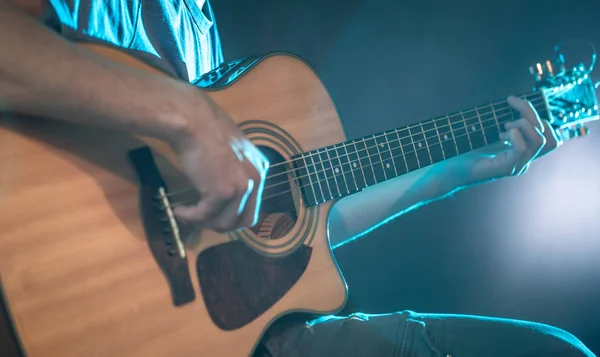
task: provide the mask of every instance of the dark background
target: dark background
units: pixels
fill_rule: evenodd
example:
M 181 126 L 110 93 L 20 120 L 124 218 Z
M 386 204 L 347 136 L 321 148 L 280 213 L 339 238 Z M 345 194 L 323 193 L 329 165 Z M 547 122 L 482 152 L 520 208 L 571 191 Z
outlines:
M 596 353 L 600 353 L 600 312 L 597 307 L 600 297 L 600 158 L 600 125 L 591 125 L 592 136 L 570 142 L 534 165 L 526 175 L 475 187 L 407 214 L 358 241 L 338 249 L 335 254 L 349 284 L 350 302 L 344 313 L 355 311 L 374 313 L 408 309 L 423 312 L 464 313 L 532 320 L 558 326 L 575 334 Z M 335 100 L 350 138 L 408 124 L 531 90 L 534 82 L 528 71 L 529 65 L 552 58 L 554 44 L 573 37 L 586 37 L 600 46 L 600 1 L 480 1 L 286 0 L 213 0 L 227 60 L 278 50 L 290 51 L 302 56 L 316 68 Z M 571 62 L 590 61 L 591 50 L 580 44 L 569 51 Z M 600 81 L 599 69 L 594 76 Z

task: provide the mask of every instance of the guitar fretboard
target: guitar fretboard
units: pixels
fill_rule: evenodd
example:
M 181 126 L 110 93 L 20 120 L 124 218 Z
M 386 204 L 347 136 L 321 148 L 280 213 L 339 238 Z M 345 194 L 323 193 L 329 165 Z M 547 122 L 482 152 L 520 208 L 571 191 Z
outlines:
M 403 127 L 344 142 L 304 153 L 293 158 L 298 182 L 307 205 L 311 206 L 358 192 L 370 186 L 468 152 L 499 141 L 499 133 L 505 131 L 504 124 L 517 119 L 520 115 L 508 105 L 507 101 L 501 101 Z M 529 100 L 542 118 L 547 118 L 548 114 L 542 93 L 535 92 L 520 97 Z

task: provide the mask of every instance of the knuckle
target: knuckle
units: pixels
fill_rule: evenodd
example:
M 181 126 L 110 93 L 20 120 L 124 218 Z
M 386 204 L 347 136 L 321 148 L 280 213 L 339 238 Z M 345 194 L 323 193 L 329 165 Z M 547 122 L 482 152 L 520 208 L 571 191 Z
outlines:
M 266 157 L 262 156 L 258 161 L 256 165 L 255 166 L 257 177 L 262 178 L 264 178 L 268 170 L 269 170 L 270 164 Z
M 235 196 L 237 191 L 236 185 L 235 184 L 223 182 L 223 183 L 218 186 L 215 193 L 218 198 L 223 199 L 228 199 Z
M 245 176 L 239 179 L 238 184 L 238 189 L 237 193 L 240 194 L 244 194 L 253 189 L 255 179 L 252 178 L 252 175 L 249 176 L 251 177 Z
M 516 144 L 516 145 L 513 146 L 519 156 L 521 156 L 527 152 L 528 150 L 527 145 L 520 141 L 519 140 Z
M 233 227 L 232 223 L 226 220 L 221 219 L 217 219 L 212 225 L 213 230 L 222 233 L 230 231 L 234 228 Z
M 261 183 L 262 182 L 266 179 L 266 173 L 267 171 L 262 169 L 260 166 L 254 166 L 254 168 L 249 170 L 247 174 L 246 181 L 250 182 L 246 182 L 246 186 L 256 186 L 256 185 Z

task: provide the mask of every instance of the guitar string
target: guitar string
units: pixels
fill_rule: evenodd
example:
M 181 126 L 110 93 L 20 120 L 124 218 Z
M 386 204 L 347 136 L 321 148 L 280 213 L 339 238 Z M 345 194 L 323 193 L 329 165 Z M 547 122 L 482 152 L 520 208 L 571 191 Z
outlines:
M 449 120 L 451 116 L 456 116 L 461 115 L 463 120 L 464 121 L 476 119 L 482 115 L 488 115 L 497 111 L 492 107 L 495 105 L 509 105 L 498 110 L 512 109 L 506 100 L 501 100 L 501 101 L 489 103 L 489 104 L 462 111 L 437 118 L 431 120 L 434 124 L 438 121 Z M 409 130 L 415 128 L 423 123 L 415 123 L 399 129 L 390 129 L 393 130 Z M 527 97 L 540 96 L 541 92 L 533 92 L 521 96 L 523 100 Z M 299 158 L 297 159 L 290 160 L 272 165 L 271 168 L 286 164 L 292 161 L 299 160 Z M 468 114 L 472 112 L 476 112 L 474 117 L 464 118 L 464 114 Z M 490 108 L 493 110 L 483 113 L 478 113 L 479 109 L 487 109 Z M 543 103 L 543 96 L 534 100 L 538 104 Z M 445 124 L 436 128 L 444 128 L 453 124 L 458 124 L 456 123 L 452 123 L 450 124 Z M 373 135 L 373 138 L 377 138 L 385 136 L 387 134 L 382 134 L 378 135 Z M 317 152 L 302 156 L 305 158 L 317 154 Z M 325 149 L 323 152 L 334 150 L 335 149 Z M 433 129 L 428 131 L 433 131 Z
M 308 174 L 300 176 L 295 177 L 296 180 L 304 178 L 309 177 L 310 184 L 305 185 L 299 187 L 302 188 L 307 187 L 312 185 L 314 189 L 316 188 L 315 184 L 318 184 L 323 197 L 325 190 L 321 186 L 321 182 L 325 181 L 325 184 L 323 184 L 329 191 L 331 195 L 332 191 L 330 186 L 329 188 L 329 182 L 327 182 L 328 176 L 326 172 L 328 169 L 332 172 L 332 168 L 326 168 L 321 164 L 323 168 L 322 170 L 316 170 L 312 173 L 307 170 Z M 488 119 L 482 120 L 482 124 L 487 122 L 494 121 L 495 125 L 493 125 L 486 127 L 482 130 L 477 130 L 469 132 L 465 127 L 466 132 L 462 135 L 457 136 L 453 134 L 453 142 L 458 138 L 466 137 L 476 133 L 483 133 L 485 136 L 485 130 L 499 125 L 500 123 L 499 119 L 502 119 L 510 116 L 514 120 L 514 115 L 512 112 L 507 114 Z M 408 135 L 410 136 L 402 139 L 411 139 L 411 143 L 405 144 L 398 147 L 403 151 L 403 155 L 391 155 L 391 159 L 408 154 L 416 152 L 416 145 L 423 142 L 427 145 L 427 137 L 423 136 L 423 139 L 415 141 L 413 138 L 413 134 Z M 379 162 L 364 165 L 359 161 L 362 159 L 368 158 L 371 162 L 370 158 L 373 156 L 379 156 L 380 152 L 378 150 L 378 153 L 370 154 L 366 157 L 360 158 L 360 157 L 355 160 L 349 160 L 348 163 L 349 164 L 358 162 L 361 166 L 357 168 L 350 170 L 350 174 L 362 168 L 373 166 Z M 272 175 L 267 176 L 267 179 L 282 175 L 291 173 L 303 168 L 303 167 L 296 168 Z M 279 185 L 284 184 L 288 182 L 287 180 L 270 185 L 262 189 L 265 191 Z M 188 188 L 173 192 L 170 196 L 172 196 L 191 191 L 196 191 Z M 365 149 L 356 150 L 355 153 L 375 148 L 378 145 L 367 147 L 365 144 Z M 404 151 L 404 147 L 409 147 L 414 145 L 415 151 Z M 337 185 L 337 177 L 341 175 L 343 176 L 343 173 L 341 174 L 334 175 L 328 178 L 331 179 L 335 179 Z M 326 179 L 320 179 L 318 175 L 319 173 L 323 173 Z M 317 176 L 317 180 L 313 181 L 310 177 L 311 174 Z M 307 166 L 312 166 L 316 169 L 316 165 L 311 158 L 312 164 Z M 268 196 L 264 198 L 263 197 L 263 201 L 270 198 L 274 196 Z M 466 119 L 464 125 L 466 125 L 466 121 L 477 118 L 473 117 L 472 118 Z M 395 143 L 396 141 L 401 143 L 400 139 L 395 140 L 390 141 Z M 281 192 L 280 194 L 286 193 L 291 191 Z M 189 200 L 185 200 L 185 202 L 189 202 Z M 423 148 L 419 148 L 420 150 L 425 149 Z M 339 160 L 339 154 L 338 156 L 338 162 Z M 349 154 L 346 155 L 349 157 Z M 504 122 L 501 124 L 505 124 Z
M 443 129 L 450 126 L 450 133 L 454 138 L 463 136 L 454 136 L 454 130 L 463 130 L 451 128 L 455 125 L 466 125 L 467 121 L 476 120 L 482 124 L 493 120 L 494 121 L 514 115 L 512 113 L 504 114 L 496 117 L 496 113 L 507 109 L 511 109 L 511 107 L 507 107 L 503 108 L 500 108 L 491 112 L 485 113 L 481 113 L 477 116 L 466 118 L 461 122 L 451 123 L 445 125 L 439 126 L 436 125 L 434 129 L 430 129 L 414 134 L 408 131 L 409 135 L 402 138 L 390 140 L 386 140 L 386 143 L 392 143 L 399 142 L 399 149 L 404 150 L 405 147 L 416 145 L 423 142 L 427 145 L 427 138 L 425 134 L 436 131 L 436 135 L 440 136 L 439 129 Z M 372 146 L 367 146 L 365 142 L 367 140 L 376 140 L 375 138 L 384 136 L 389 134 L 385 134 L 363 139 L 365 146 L 365 149 L 354 150 L 352 154 L 357 154 L 361 152 L 376 148 L 384 143 L 378 143 Z M 270 179 L 291 173 L 304 168 L 304 166 L 267 176 L 266 179 Z M 186 188 L 169 193 L 166 197 L 171 197 L 196 190 L 191 188 Z M 284 162 L 283 164 L 307 159 L 306 158 L 315 154 L 312 154 Z M 334 149 L 327 149 L 316 153 L 318 154 L 327 154 L 331 151 L 339 149 L 340 148 Z M 401 139 L 410 139 L 412 143 L 406 144 L 401 144 Z M 423 139 L 417 140 L 415 142 L 413 136 L 424 134 L 423 135 Z M 494 118 L 481 119 L 481 116 L 489 115 L 490 114 L 494 114 Z M 285 181 L 277 184 L 268 186 L 263 189 L 265 190 L 277 185 L 285 183 Z M 320 171 L 315 171 L 313 174 L 324 173 L 327 169 L 325 168 Z M 362 159 L 380 155 L 379 153 L 374 154 L 370 154 Z M 296 179 L 307 177 L 312 174 L 311 173 L 307 175 L 296 177 Z M 309 159 L 314 163 L 311 165 L 305 165 L 316 167 L 312 158 Z M 338 159 L 339 160 L 340 155 L 334 152 Z M 279 163 L 271 167 L 279 166 L 283 163 Z M 350 153 L 346 154 L 341 156 L 349 156 Z M 538 99 L 536 102 L 535 104 L 540 104 Z M 470 133 L 475 133 L 479 131 L 473 131 Z M 356 162 L 360 160 L 360 159 L 351 162 Z M 405 128 L 400 130 L 406 130 Z M 345 147 L 345 143 L 343 143 Z
M 404 154 L 408 154 L 425 149 L 429 150 L 428 137 L 424 134 L 422 139 L 414 140 L 413 135 L 422 135 L 419 133 L 415 134 L 411 134 L 407 137 L 399 139 L 388 140 L 386 143 L 392 143 L 399 142 L 398 148 L 392 148 L 389 144 L 387 150 L 383 150 L 384 154 L 386 151 L 390 152 L 391 158 L 399 157 L 391 155 L 391 149 L 400 149 Z M 481 121 L 480 125 L 478 120 L 477 127 L 481 127 L 481 130 L 477 129 L 469 131 L 465 124 L 463 128 L 455 130 L 465 130 L 465 134 L 459 135 L 453 135 L 454 131 L 450 132 L 454 142 L 458 138 L 466 137 L 471 135 L 477 133 L 484 133 L 485 129 L 496 127 L 498 128 L 502 124 L 507 124 L 502 119 L 510 117 L 511 119 L 515 119 L 513 113 L 507 113 L 493 118 L 489 118 Z M 377 153 L 369 153 L 368 150 L 376 148 L 383 143 L 367 147 L 365 142 L 365 149 L 357 150 L 351 153 L 343 154 L 341 156 L 348 156 L 348 164 L 360 162 L 362 160 L 367 159 L 371 162 L 371 158 L 379 156 L 383 160 L 380 149 Z M 308 174 L 295 177 L 298 179 L 309 177 L 311 175 L 317 175 L 322 172 L 327 177 L 327 170 L 333 171 L 333 167 L 325 168 L 322 161 L 318 161 L 324 169 L 317 169 L 317 163 L 311 159 L 312 163 L 305 166 L 290 170 L 285 171 L 268 177 L 271 178 L 279 176 L 312 166 L 316 169 L 313 173 L 307 169 Z M 349 155 L 361 152 L 366 150 L 368 155 L 361 157 L 357 156 L 356 160 L 350 160 Z M 267 186 L 264 190 L 286 182 L 286 181 Z M 484 127 L 482 125 L 493 121 L 495 125 Z M 411 143 L 402 144 L 402 139 L 410 139 Z M 340 156 L 336 152 L 337 159 L 342 167 Z M 334 162 L 328 154 L 329 159 L 325 161 Z M 413 151 L 405 151 L 405 148 L 410 148 L 407 150 L 416 149 Z M 425 146 L 418 146 L 424 142 Z M 473 128 L 477 128 L 473 125 L 468 125 Z M 377 162 L 366 166 L 378 164 Z M 444 140 L 450 141 L 450 137 Z M 442 140 L 438 143 L 442 146 Z M 431 132 L 436 130 L 428 130 Z M 436 145 L 437 143 L 432 144 Z
M 434 129 L 430 129 L 421 132 L 424 134 L 440 129 L 444 129 L 450 127 L 451 132 L 453 125 L 465 123 L 468 121 L 478 119 L 482 116 L 493 114 L 494 115 L 499 111 L 509 109 L 513 109 L 509 106 L 507 100 L 503 100 L 467 110 L 461 111 L 457 114 L 452 114 L 452 116 L 461 115 L 463 120 L 456 123 L 450 123 L 450 115 L 433 119 Z M 321 151 L 317 150 L 313 153 L 305 153 L 300 157 L 275 164 L 270 166 L 269 170 L 279 166 L 296 162 L 310 158 L 312 161 L 312 156 L 319 154 L 330 154 L 328 153 L 337 149 L 335 147 Z M 539 96 L 534 100 L 529 102 L 533 105 L 544 104 L 544 98 L 540 96 L 541 92 L 533 92 L 521 96 L 524 100 L 528 97 Z M 413 135 L 419 135 L 422 133 L 412 134 L 409 130 L 421 125 L 417 123 L 405 127 L 400 129 L 391 129 L 397 132 L 406 130 L 409 134 L 408 138 L 412 139 Z M 187 188 L 168 193 L 166 197 L 170 197 L 195 190 L 192 188 Z M 272 178 L 281 175 L 287 174 L 299 168 L 271 175 L 267 175 L 266 179 Z M 380 144 L 368 147 L 366 145 L 365 148 L 354 152 L 356 153 L 374 148 Z M 383 134 L 370 136 L 369 140 L 383 137 L 388 134 Z M 437 126 L 436 121 L 448 120 L 448 124 Z M 479 113 L 478 110 L 490 107 L 493 110 L 483 113 Z M 475 116 L 465 118 L 464 113 L 476 112 Z M 508 106 L 496 109 L 492 107 L 496 104 Z M 395 139 L 391 142 L 400 141 L 400 139 Z M 361 139 L 351 140 L 355 142 Z M 366 136 L 362 141 L 367 140 Z
M 309 187 L 315 188 L 315 183 L 325 182 L 331 197 L 333 193 L 327 181 L 332 179 L 335 177 L 343 176 L 348 173 L 348 170 L 339 174 L 334 174 L 333 176 L 322 179 L 319 178 L 309 184 L 301 185 L 297 185 L 298 189 Z M 455 136 L 455 139 L 469 136 L 474 133 L 484 133 L 485 130 L 497 126 L 494 124 L 489 126 L 483 127 L 483 130 L 478 130 L 461 135 Z M 269 196 L 263 197 L 261 202 L 295 191 L 293 190 L 287 190 Z M 381 162 L 377 163 L 362 165 L 359 167 L 351 169 L 349 173 L 355 172 L 360 170 L 364 172 L 364 167 L 371 167 L 377 164 L 384 164 Z M 170 206 L 173 208 L 193 202 L 196 200 L 190 199 L 175 202 Z M 422 148 L 412 151 L 407 151 L 400 155 L 391 155 L 390 159 L 401 157 L 405 157 L 408 154 L 415 153 L 419 150 L 423 150 L 426 148 Z M 279 183 L 265 187 L 264 191 L 278 185 L 288 183 L 288 181 L 284 181 Z M 293 178 L 297 180 L 314 174 L 306 175 Z M 325 190 L 321 190 L 321 196 L 325 199 Z M 364 174 L 363 177 L 366 186 L 366 179 Z M 357 160 L 349 161 L 350 162 L 356 162 L 361 160 Z M 346 181 L 346 187 L 348 187 L 347 180 L 343 179 Z M 338 186 L 338 192 L 341 193 Z M 407 145 L 413 146 L 412 143 Z M 319 172 L 325 172 L 325 170 Z M 508 115 L 502 116 L 507 117 Z

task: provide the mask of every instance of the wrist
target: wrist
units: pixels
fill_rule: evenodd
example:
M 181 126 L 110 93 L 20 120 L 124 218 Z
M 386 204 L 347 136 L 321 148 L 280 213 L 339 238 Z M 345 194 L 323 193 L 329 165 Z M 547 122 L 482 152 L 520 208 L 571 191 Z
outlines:
M 159 124 L 158 129 L 154 135 L 158 138 L 165 141 L 174 147 L 178 147 L 196 139 L 201 131 L 206 130 L 210 123 L 208 119 L 211 115 L 212 109 L 208 98 L 202 91 L 195 87 L 190 86 L 182 91 L 177 91 L 169 102 L 162 106 L 158 116 Z
M 474 175 L 473 163 L 471 159 L 463 155 L 454 157 L 441 162 L 437 168 L 437 174 L 439 178 L 442 191 L 446 194 L 448 194 L 477 184 L 479 180 Z

